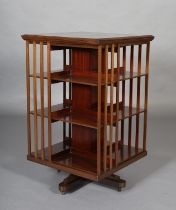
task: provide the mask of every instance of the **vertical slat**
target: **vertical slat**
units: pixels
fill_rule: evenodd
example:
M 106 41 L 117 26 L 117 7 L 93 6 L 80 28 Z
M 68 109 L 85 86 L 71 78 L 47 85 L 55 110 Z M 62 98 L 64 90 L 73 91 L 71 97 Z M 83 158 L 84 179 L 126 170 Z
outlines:
M 66 146 L 65 141 L 66 135 L 66 124 L 67 123 L 63 122 L 63 146 L 65 150 Z M 66 49 L 63 49 L 63 66 L 64 72 L 66 69 L 65 70 L 66 67 Z M 63 82 L 63 104 L 65 104 L 66 94 L 66 82 Z
M 104 99 L 104 147 L 103 145 L 104 151 L 103 159 L 104 167 L 104 172 L 106 172 L 107 168 L 107 99 L 108 95 L 107 97 L 108 93 L 107 95 L 108 85 L 108 45 L 106 45 L 105 50 L 105 59 L 104 57 L 105 61 L 105 84 Z
M 65 72 L 66 69 L 66 49 L 63 49 L 63 68 Z M 65 102 L 66 96 L 66 82 L 63 82 L 63 102 Z
M 118 135 L 119 131 L 118 129 L 119 113 L 119 81 L 120 65 L 120 47 L 118 44 L 117 49 L 117 75 L 116 90 L 116 128 L 115 143 L 115 162 L 117 167 L 118 161 L 118 137 L 119 139 Z
M 47 87 L 48 93 L 48 160 L 51 161 L 52 147 L 52 140 L 51 123 L 51 51 L 50 51 L 51 49 L 50 42 L 47 42 L 47 69 L 48 85 L 48 89 Z
M 148 85 L 149 69 L 149 63 L 150 47 L 150 43 L 148 43 L 146 49 L 146 68 L 145 72 L 146 70 L 145 83 L 145 92 L 144 107 L 144 127 L 143 131 L 144 129 L 143 134 L 143 149 L 146 150 L 146 145 L 147 129 L 147 115 L 148 99 Z
M 111 79 L 110 94 L 110 143 L 109 148 L 110 152 L 109 150 L 110 166 L 110 171 L 112 168 L 112 151 L 113 135 L 113 102 L 114 92 L 113 94 L 114 90 L 114 44 L 112 44 L 111 53 Z
M 33 45 L 33 87 L 34 103 L 34 154 L 35 158 L 38 158 L 38 132 L 37 117 L 37 84 L 36 69 L 36 43 L 34 40 Z
M 30 72 L 30 67 L 29 52 L 29 41 L 26 41 L 26 83 L 27 99 L 27 131 L 28 147 L 28 155 L 31 155 L 31 129 L 30 114 L 30 76 L 29 78 Z
M 97 172 L 98 176 L 100 175 L 101 171 L 101 74 L 102 68 L 101 70 L 102 66 L 102 46 L 98 46 L 98 105 L 97 122 L 97 129 L 98 127 L 97 132 Z
M 124 114 L 125 100 L 125 79 L 122 81 L 122 118 L 124 118 Z M 126 69 L 126 46 L 124 46 L 123 49 L 123 68 L 124 76 L 125 78 Z M 121 122 L 121 141 L 123 145 L 124 143 L 124 119 L 122 119 Z
M 40 94 L 41 98 L 40 96 L 41 104 L 41 159 L 44 160 L 44 63 L 43 59 L 44 55 L 43 50 L 43 42 L 40 42 Z
M 129 115 L 131 115 L 132 111 L 133 95 L 133 78 L 130 79 L 129 95 Z M 128 132 L 128 146 L 130 150 L 131 144 L 132 128 L 132 116 L 129 117 Z M 132 76 L 133 72 L 134 55 L 134 47 L 132 44 L 130 54 L 130 73 L 131 75 L 129 76 Z
M 69 49 L 69 69 L 71 75 L 71 49 Z M 73 84 L 69 83 L 69 98 L 70 102 L 72 97 L 71 95 L 72 91 L 71 87 L 72 89 L 72 85 Z M 71 124 L 69 124 L 69 138 L 71 141 Z
M 142 45 L 139 45 L 138 48 L 138 71 L 137 86 L 137 96 L 136 107 L 138 114 L 136 116 L 136 133 L 135 144 L 135 148 L 138 149 L 139 145 L 139 118 L 140 102 L 140 86 L 141 80 L 140 76 L 141 72 L 141 59 L 142 49 Z

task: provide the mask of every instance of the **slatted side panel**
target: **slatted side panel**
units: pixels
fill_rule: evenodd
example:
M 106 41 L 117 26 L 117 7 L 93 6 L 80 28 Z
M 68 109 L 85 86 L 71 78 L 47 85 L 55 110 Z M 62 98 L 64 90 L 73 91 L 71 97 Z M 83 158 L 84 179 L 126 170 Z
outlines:
M 99 176 L 101 172 L 101 82 L 102 66 L 102 46 L 99 46 L 98 49 L 98 105 L 97 122 L 97 175 Z
M 150 43 L 148 43 L 146 47 L 146 63 L 145 74 L 146 72 L 145 81 L 145 88 L 144 109 L 145 110 L 144 113 L 144 122 L 143 137 L 143 149 L 145 152 L 146 148 L 146 144 L 147 130 L 147 116 L 148 100 L 148 85 L 149 69 L 149 63 L 150 47 Z
M 104 173 L 114 170 L 114 167 L 118 167 L 119 159 L 119 151 L 122 159 L 123 154 L 119 147 L 118 140 L 119 132 L 118 128 L 119 116 L 119 110 L 121 109 L 122 116 L 121 125 L 121 134 L 120 132 L 122 146 L 127 143 L 129 149 L 129 155 L 133 155 L 131 153 L 135 145 L 136 152 L 139 152 L 140 139 L 140 135 L 141 113 L 141 95 L 141 79 L 142 67 L 142 44 L 134 45 L 129 46 L 129 57 L 127 57 L 127 50 L 127 46 L 123 46 L 122 57 L 122 63 L 121 65 L 120 52 L 120 46 L 112 44 L 111 46 L 106 45 L 104 49 L 104 61 L 105 65 L 104 76 L 104 91 L 103 98 L 104 96 L 103 106 L 104 106 L 102 110 L 104 119 L 103 120 L 103 131 L 104 137 L 102 142 L 103 144 L 103 156 L 103 164 L 102 164 Z M 144 116 L 143 139 L 143 149 L 146 150 L 147 119 L 148 88 L 149 57 L 149 51 L 151 45 L 147 44 L 146 50 L 145 87 Z M 129 113 L 125 113 L 125 104 L 126 91 L 125 87 L 126 83 L 125 78 L 122 82 L 122 105 L 123 106 L 119 107 L 120 96 L 119 98 L 119 89 L 120 83 L 119 79 L 120 71 L 120 66 L 124 66 L 123 67 L 124 72 L 126 72 L 127 66 L 127 58 L 130 60 L 129 67 L 130 74 L 129 83 L 129 104 L 127 105 L 129 109 Z M 111 70 L 108 70 L 108 51 L 111 52 Z M 114 66 L 114 56 L 116 52 L 117 48 L 117 73 Z M 111 98 L 110 99 L 110 106 L 107 111 L 107 98 Z M 102 147 L 98 147 L 97 161 L 98 162 L 98 157 L 101 157 L 99 149 Z M 136 125 L 132 126 L 132 119 L 136 119 Z M 113 138 L 114 134 L 113 127 L 115 124 L 115 143 Z M 129 123 L 127 129 L 124 123 L 125 120 Z M 134 55 L 134 46 L 137 50 L 137 55 Z M 99 116 L 98 120 L 102 119 L 99 115 L 100 111 L 100 105 L 99 107 L 98 116 Z M 137 72 L 137 77 L 133 77 L 133 72 Z M 116 112 L 116 125 L 114 122 L 114 118 Z M 123 119 L 126 115 L 127 114 L 130 116 L 126 119 Z M 117 76 L 117 80 L 115 84 L 114 82 L 115 76 Z M 136 104 L 132 102 L 136 96 Z M 114 105 L 114 100 L 116 97 L 116 108 Z M 137 86 L 133 87 L 136 81 Z M 127 142 L 125 140 L 125 136 L 127 136 Z M 108 91 L 108 86 L 109 84 L 110 91 Z M 134 63 L 135 59 L 136 59 L 136 66 Z M 101 160 L 98 165 L 101 165 Z M 115 144 L 115 151 L 114 148 L 114 142 Z M 109 97 L 108 97 L 108 93 L 110 93 Z M 99 96 L 99 102 L 100 100 L 100 95 Z M 136 87 L 136 92 L 134 91 Z M 109 133 L 108 130 L 108 126 L 109 128 Z M 127 132 L 127 135 L 124 134 Z M 100 73 L 99 76 L 100 79 Z
M 28 154 L 30 157 L 31 153 L 31 128 L 30 113 L 30 75 L 29 77 L 30 73 L 30 64 L 29 49 L 29 41 L 26 41 L 26 83 L 27 99 L 27 131 L 28 147 Z

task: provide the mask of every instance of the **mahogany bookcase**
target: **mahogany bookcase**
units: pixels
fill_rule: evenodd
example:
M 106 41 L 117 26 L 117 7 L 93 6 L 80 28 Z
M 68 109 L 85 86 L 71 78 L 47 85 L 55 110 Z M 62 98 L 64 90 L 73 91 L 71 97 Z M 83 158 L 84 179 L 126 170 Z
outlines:
M 120 191 L 125 185 L 125 181 L 113 173 L 144 157 L 147 153 L 146 147 L 147 125 L 148 87 L 150 42 L 155 38 L 151 35 L 135 36 L 129 35 L 98 33 L 76 32 L 74 33 L 66 33 L 35 35 L 21 35 L 26 43 L 26 73 L 27 95 L 27 116 L 28 160 L 70 173 L 70 174 L 63 182 L 59 184 L 59 190 L 64 193 L 87 180 L 97 181 L 103 184 L 114 186 Z M 52 86 L 58 83 L 60 83 L 63 90 L 62 104 L 52 104 Z M 62 133 L 63 139 L 53 143 L 52 136 L 53 138 L 52 125 L 55 123 L 62 123 L 63 132 Z M 61 57 L 63 68 L 62 70 L 52 68 L 52 52 L 58 53 Z M 47 107 L 44 106 L 44 101 L 47 97 Z M 47 135 L 44 133 L 47 127 Z M 46 61 L 46 69 L 44 64 Z

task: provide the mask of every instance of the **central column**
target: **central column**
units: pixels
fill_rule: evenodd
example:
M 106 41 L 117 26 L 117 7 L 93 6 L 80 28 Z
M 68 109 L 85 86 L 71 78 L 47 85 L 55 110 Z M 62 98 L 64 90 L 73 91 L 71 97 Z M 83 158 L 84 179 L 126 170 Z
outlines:
M 73 154 L 77 154 L 87 158 L 95 158 L 96 160 L 97 134 L 97 130 L 95 129 L 77 125 L 72 125 L 72 142 L 71 149 Z M 78 84 L 72 84 L 72 112 L 78 114 L 85 119 L 88 114 L 88 112 L 92 110 L 97 104 L 97 98 L 98 100 L 97 93 L 97 87 L 95 86 L 86 85 Z M 78 75 L 83 77 L 87 77 L 92 73 L 97 73 L 98 65 L 98 51 L 94 49 L 81 49 L 76 48 L 72 49 L 72 75 Z

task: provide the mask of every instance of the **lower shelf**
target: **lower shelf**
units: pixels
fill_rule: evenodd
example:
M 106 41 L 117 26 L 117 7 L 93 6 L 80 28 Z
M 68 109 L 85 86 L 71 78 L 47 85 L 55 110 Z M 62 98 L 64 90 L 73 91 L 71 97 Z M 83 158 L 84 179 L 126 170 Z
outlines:
M 91 160 L 87 157 L 88 158 L 84 158 L 78 155 L 72 154 L 69 149 L 62 149 L 62 152 L 60 149 L 63 148 L 63 143 L 59 143 L 54 145 L 53 146 L 52 161 L 50 162 L 47 160 L 41 160 L 40 158 L 36 159 L 35 160 L 34 155 L 32 152 L 31 156 L 28 156 L 28 160 L 42 164 L 54 168 L 58 169 L 86 178 L 97 181 L 101 179 L 102 177 L 106 177 L 106 173 L 107 175 L 108 173 L 101 172 L 101 176 L 99 178 L 97 175 L 96 160 Z M 119 161 L 118 166 L 113 168 L 113 172 L 125 167 L 133 162 L 134 162 L 143 157 L 147 154 L 147 152 L 142 150 L 143 149 L 138 149 L 136 150 L 133 146 L 129 149 L 127 145 L 124 145 L 120 147 L 119 152 Z M 60 148 L 58 152 L 56 148 Z M 47 148 L 46 147 L 45 152 L 47 152 Z M 39 153 L 40 155 L 40 150 Z

